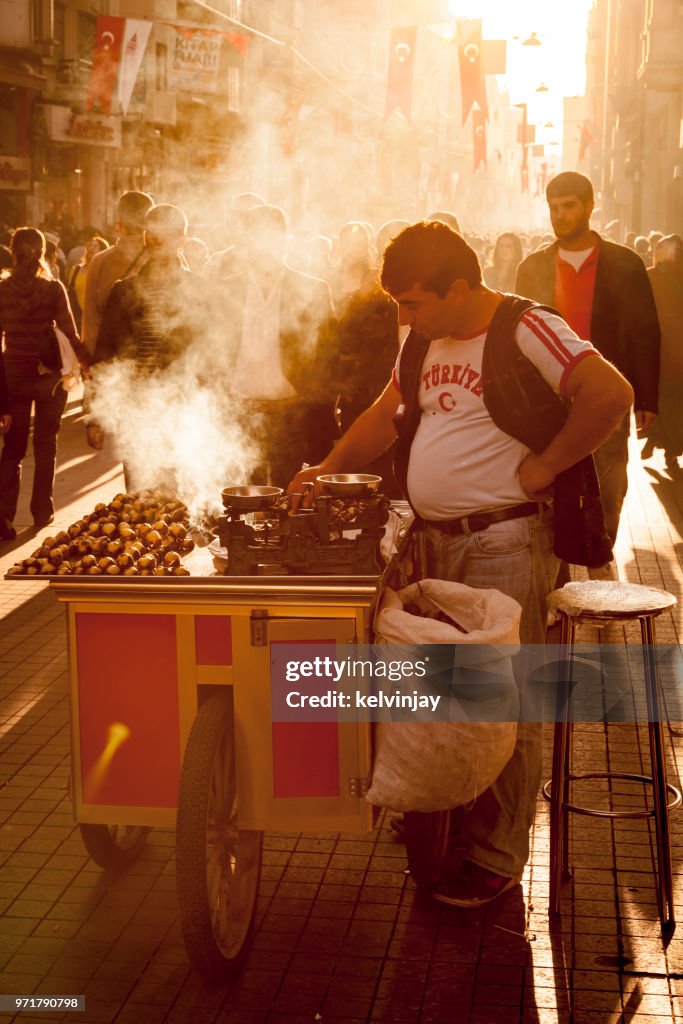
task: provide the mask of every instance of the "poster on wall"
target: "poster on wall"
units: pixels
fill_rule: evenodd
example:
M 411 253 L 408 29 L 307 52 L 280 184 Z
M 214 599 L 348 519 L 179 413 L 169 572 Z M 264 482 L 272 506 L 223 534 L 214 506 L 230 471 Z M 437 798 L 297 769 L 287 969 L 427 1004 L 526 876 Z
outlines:
M 224 41 L 243 54 L 247 49 L 248 39 L 244 35 L 185 25 L 172 24 L 175 35 L 172 63 L 172 81 L 176 89 L 194 92 L 215 93 L 216 89 L 221 49 Z

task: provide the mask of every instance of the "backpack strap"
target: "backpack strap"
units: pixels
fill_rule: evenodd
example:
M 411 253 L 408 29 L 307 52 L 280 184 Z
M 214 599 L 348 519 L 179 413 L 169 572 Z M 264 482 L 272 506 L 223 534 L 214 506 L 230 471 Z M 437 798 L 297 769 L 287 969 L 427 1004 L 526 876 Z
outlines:
M 495 311 L 486 336 L 482 360 L 482 378 L 484 403 L 495 424 L 506 433 L 523 443 L 534 452 L 543 451 L 562 427 L 568 415 L 568 403 L 558 395 L 534 365 L 520 350 L 514 337 L 520 320 L 532 309 L 542 310 L 559 315 L 554 309 L 515 295 L 506 295 Z

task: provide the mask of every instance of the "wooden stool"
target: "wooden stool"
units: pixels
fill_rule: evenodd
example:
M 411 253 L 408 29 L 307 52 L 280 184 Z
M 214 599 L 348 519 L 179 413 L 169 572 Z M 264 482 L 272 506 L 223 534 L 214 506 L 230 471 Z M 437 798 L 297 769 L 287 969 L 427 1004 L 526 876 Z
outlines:
M 676 604 L 676 598 L 665 591 L 637 584 L 601 581 L 571 582 L 548 596 L 548 607 L 560 613 L 562 656 L 568 670 L 559 686 L 553 748 L 552 776 L 542 789 L 551 806 L 550 837 L 550 915 L 559 917 L 561 880 L 568 877 L 568 812 L 608 818 L 633 818 L 654 816 L 658 866 L 658 905 L 662 928 L 672 930 L 675 925 L 669 831 L 669 810 L 681 805 L 681 792 L 667 782 L 663 735 L 659 706 L 659 684 L 655 653 L 655 618 Z M 616 773 L 571 774 L 572 725 L 568 715 L 568 701 L 576 628 L 579 623 L 603 625 L 638 619 L 641 626 L 645 690 L 647 705 L 651 776 Z M 653 785 L 654 807 L 643 811 L 604 811 L 572 805 L 569 792 L 572 779 L 617 778 L 649 783 Z

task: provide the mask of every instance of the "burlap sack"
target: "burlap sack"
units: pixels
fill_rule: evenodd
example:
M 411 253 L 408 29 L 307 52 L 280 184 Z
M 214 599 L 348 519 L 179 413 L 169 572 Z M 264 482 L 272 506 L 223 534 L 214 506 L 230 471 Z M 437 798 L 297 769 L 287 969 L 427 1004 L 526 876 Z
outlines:
M 499 683 L 489 698 L 490 689 L 482 688 L 481 698 L 450 698 L 448 720 L 418 720 L 379 722 L 375 725 L 372 780 L 367 798 L 370 803 L 403 811 L 437 812 L 469 803 L 494 782 L 512 755 L 516 741 L 518 697 L 510 660 L 519 648 L 520 604 L 495 589 L 483 590 L 441 580 L 425 580 L 396 592 L 385 592 L 375 622 L 375 643 L 390 645 L 457 644 L 454 663 L 469 680 L 495 678 Z M 442 610 L 468 632 L 464 633 L 449 624 L 405 612 L 404 605 L 416 604 L 423 610 Z M 466 686 L 464 692 L 476 694 L 476 687 Z M 503 644 L 499 653 L 494 648 Z

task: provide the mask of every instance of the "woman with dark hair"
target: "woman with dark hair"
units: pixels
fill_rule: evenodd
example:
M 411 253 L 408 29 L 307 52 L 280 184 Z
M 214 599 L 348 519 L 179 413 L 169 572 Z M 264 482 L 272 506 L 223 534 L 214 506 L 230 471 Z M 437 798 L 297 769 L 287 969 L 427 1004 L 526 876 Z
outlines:
M 6 433 L 0 463 L 0 540 L 10 540 L 17 536 L 13 524 L 18 501 L 22 461 L 27 450 L 32 406 L 34 410 L 33 444 L 35 467 L 30 509 L 37 528 L 47 525 L 54 519 L 53 494 L 57 436 L 68 393 L 61 386 L 61 361 L 54 329 L 55 323 L 69 340 L 83 366 L 87 365 L 87 352 L 79 341 L 64 285 L 50 278 L 45 262 L 45 238 L 41 231 L 29 226 L 15 230 L 11 245 L 13 267 L 10 276 L 0 282 L 0 334 L 4 341 L 4 353 L 11 423 Z
M 523 250 L 520 238 L 514 232 L 503 232 L 496 240 L 491 264 L 484 269 L 484 280 L 487 287 L 506 293 L 515 291 L 517 269 L 523 258 Z

